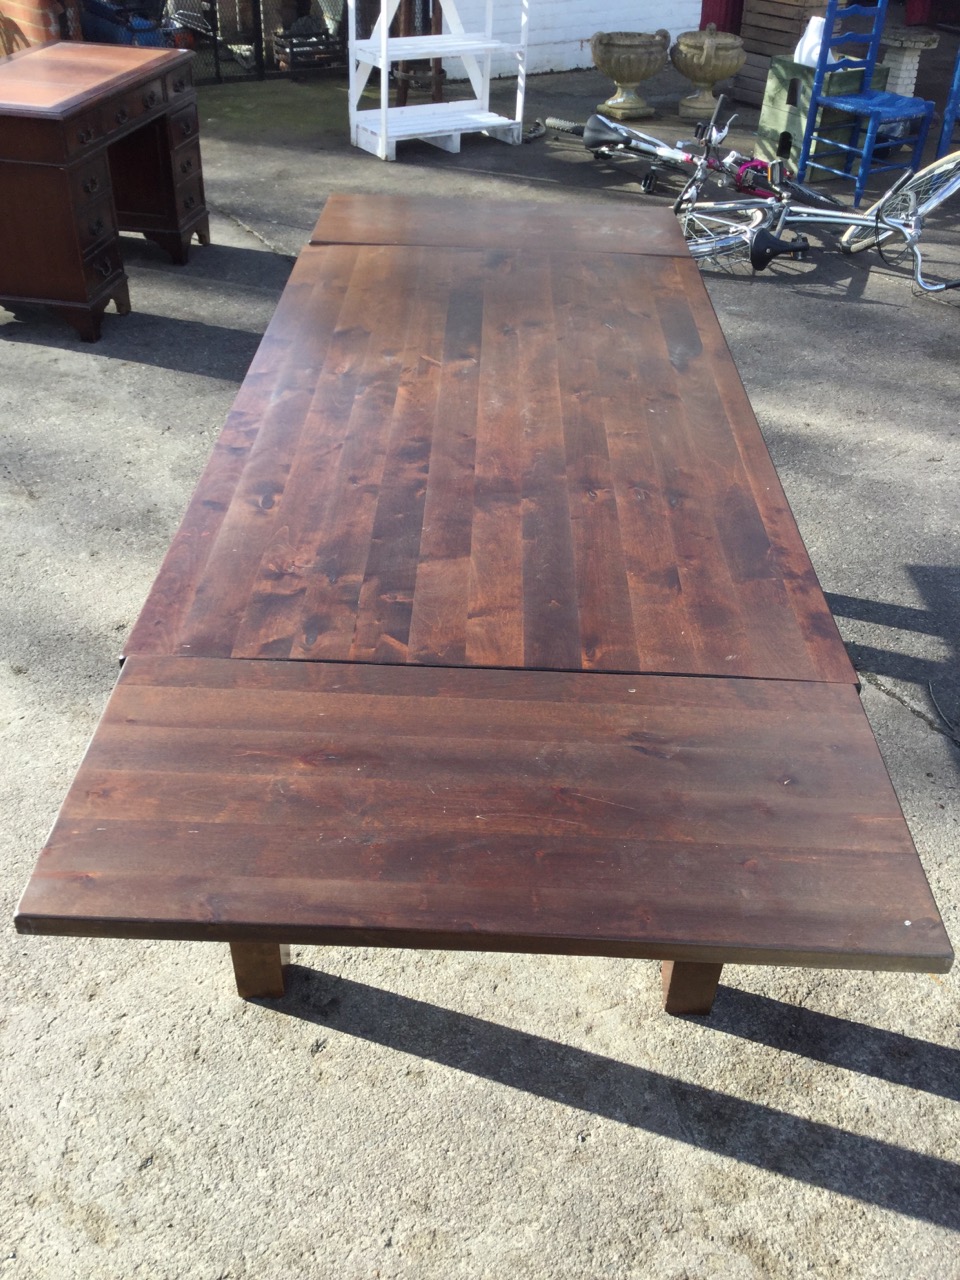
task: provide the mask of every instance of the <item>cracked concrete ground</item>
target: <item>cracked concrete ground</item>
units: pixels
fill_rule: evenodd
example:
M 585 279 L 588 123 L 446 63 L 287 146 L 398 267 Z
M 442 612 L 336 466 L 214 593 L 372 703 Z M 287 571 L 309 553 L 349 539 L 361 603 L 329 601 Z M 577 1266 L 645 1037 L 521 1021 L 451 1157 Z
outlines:
M 224 945 L 26 938 L 0 934 L 4 964 L 0 1277 L 249 1280 L 492 1277 L 577 1278 L 960 1277 L 958 977 L 728 967 L 712 1019 L 669 1019 L 660 1010 L 656 965 L 612 960 L 299 948 L 287 999 L 246 1004 L 235 997 Z M 647 208 L 633 170 L 602 168 L 566 137 L 514 148 L 470 138 L 457 158 L 414 143 L 389 167 L 344 145 L 345 90 L 336 81 L 205 90 L 202 137 L 214 243 L 177 269 L 142 240 L 124 238 L 134 312 L 106 318 L 102 342 L 88 347 L 44 313 L 0 314 L 0 602 L 4 647 L 0 669 L 4 914 L 8 920 L 116 675 L 116 653 L 141 604 L 298 251 L 330 191 L 411 191 L 571 202 L 598 197 Z M 958 929 L 960 518 L 960 295 L 917 298 L 904 271 L 867 254 L 850 260 L 828 251 L 757 275 L 707 273 L 708 287 L 825 590 L 863 681 L 863 699 L 951 937 Z M 596 75 L 536 77 L 528 115 L 584 115 L 606 90 Z M 654 86 L 658 134 L 679 138 L 679 82 L 668 74 Z M 950 215 L 929 228 L 938 270 L 960 276 L 960 244 Z M 745 146 L 756 115 L 740 119 Z

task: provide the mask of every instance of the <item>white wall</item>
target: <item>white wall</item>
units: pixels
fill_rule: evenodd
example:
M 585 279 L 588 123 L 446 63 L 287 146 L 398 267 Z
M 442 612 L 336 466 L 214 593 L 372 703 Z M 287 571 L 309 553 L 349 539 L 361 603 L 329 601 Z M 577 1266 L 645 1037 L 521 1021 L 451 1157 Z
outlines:
M 699 28 L 702 0 L 538 0 L 529 0 L 528 73 L 567 70 L 592 66 L 588 39 L 597 31 L 655 32 L 659 28 L 666 28 L 674 38 L 681 32 Z M 494 34 L 505 42 L 518 39 L 522 0 L 494 0 Z M 457 0 L 457 8 L 467 31 L 484 30 L 486 9 L 485 0 Z M 516 60 L 508 58 L 494 62 L 494 74 L 515 75 Z M 451 76 L 462 74 L 462 64 L 450 62 L 447 67 Z

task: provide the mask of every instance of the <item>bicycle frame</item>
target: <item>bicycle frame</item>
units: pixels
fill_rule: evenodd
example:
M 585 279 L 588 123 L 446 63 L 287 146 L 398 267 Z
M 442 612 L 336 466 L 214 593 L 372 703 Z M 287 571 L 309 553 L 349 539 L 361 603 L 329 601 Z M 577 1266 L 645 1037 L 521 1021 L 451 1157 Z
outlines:
M 735 190 L 765 197 L 777 194 L 779 178 L 774 176 L 783 165 L 780 161 L 769 162 L 744 156 L 734 151 L 722 157 L 720 149 L 736 116 L 731 116 L 722 126 L 718 124 L 719 115 L 727 100 L 722 94 L 717 100 L 710 122 L 696 126 L 694 142 L 678 141 L 675 147 L 630 126 L 610 119 L 599 113 L 592 115 L 583 128 L 582 134 L 585 146 L 596 156 L 611 159 L 627 156 L 644 160 L 649 164 L 649 172 L 640 186 L 648 195 L 656 189 L 656 176 L 660 170 L 676 171 L 689 175 L 674 205 L 674 212 L 695 193 L 695 199 L 709 174 L 716 174 L 731 181 Z M 696 143 L 703 149 L 699 156 L 693 149 Z M 758 185 L 758 179 L 764 179 L 768 185 Z
M 877 212 L 860 212 L 844 207 L 830 208 L 807 206 L 789 197 L 747 198 L 731 202 L 695 203 L 687 207 L 688 214 L 710 217 L 722 214 L 742 216 L 752 213 L 751 221 L 741 229 L 716 238 L 713 251 L 728 249 L 739 242 L 749 245 L 761 230 L 779 238 L 786 230 L 801 230 L 806 227 L 829 228 L 844 232 L 855 226 L 877 230 L 880 224 L 901 237 L 912 258 L 915 284 L 924 292 L 935 293 L 960 286 L 960 279 L 946 282 L 932 282 L 924 279 L 919 244 L 925 215 L 960 190 L 960 172 L 935 197 L 918 206 L 915 195 L 911 194 L 911 206 L 904 217 L 897 218 L 884 211 L 884 205 L 906 185 L 914 174 L 907 170 L 876 205 Z M 694 256 L 705 258 L 713 256 L 706 245 Z

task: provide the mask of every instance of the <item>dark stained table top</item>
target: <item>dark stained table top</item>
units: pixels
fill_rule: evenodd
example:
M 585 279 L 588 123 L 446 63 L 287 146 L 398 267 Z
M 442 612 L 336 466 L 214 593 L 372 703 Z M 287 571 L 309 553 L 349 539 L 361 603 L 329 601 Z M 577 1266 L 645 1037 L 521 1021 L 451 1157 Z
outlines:
M 856 692 L 846 684 L 452 669 L 296 662 L 130 658 L 21 903 L 16 925 L 24 932 L 453 948 L 946 971 L 953 955 Z
M 669 251 L 588 252 L 586 220 L 548 247 L 515 215 L 494 250 L 469 246 L 485 216 L 486 235 L 499 207 L 473 208 L 460 225 L 467 248 L 433 241 L 443 220 L 391 200 L 367 202 L 357 242 L 304 249 L 130 640 L 120 680 L 22 901 L 16 924 L 22 932 L 452 948 L 650 957 L 705 966 L 737 961 L 945 972 L 953 954 L 859 700 L 856 681 L 694 263 Z M 332 232 L 353 206 L 333 201 L 318 226 Z M 427 244 L 389 244 L 418 226 Z
M 202 656 L 666 673 L 856 682 L 695 264 L 689 259 L 641 255 L 349 245 L 304 249 L 125 652 Z
M 639 254 L 688 258 L 688 253 L 678 220 L 669 209 L 648 206 L 635 202 L 623 205 L 608 201 L 578 203 L 575 210 L 568 205 L 516 200 L 491 202 L 451 197 L 420 198 L 402 195 L 359 195 L 338 193 L 329 196 L 309 241 L 313 244 L 399 245 L 455 248 L 546 249 L 552 252 Z

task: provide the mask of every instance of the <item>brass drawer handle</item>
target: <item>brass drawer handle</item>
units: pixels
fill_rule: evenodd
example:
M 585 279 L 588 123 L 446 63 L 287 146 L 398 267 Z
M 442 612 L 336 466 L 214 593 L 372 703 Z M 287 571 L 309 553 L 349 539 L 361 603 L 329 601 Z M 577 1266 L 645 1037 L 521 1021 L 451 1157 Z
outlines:
M 143 104 L 146 109 L 152 108 L 158 102 L 158 95 L 155 90 L 151 90 L 143 95 Z
M 192 121 L 186 120 L 181 122 L 181 133 L 183 137 L 189 137 L 193 131 Z
M 77 135 L 78 141 L 81 145 L 85 145 L 92 140 L 94 136 L 94 132 L 92 128 L 84 128 L 79 131 Z
M 100 186 L 100 181 L 98 177 L 94 176 L 85 180 L 82 184 L 82 189 L 84 193 L 89 195 L 97 191 Z
M 98 237 L 104 229 L 105 224 L 102 218 L 99 218 L 89 225 L 89 233 L 93 238 Z
M 180 172 L 185 175 L 193 171 L 194 163 L 191 157 L 180 162 Z
M 116 112 L 115 119 L 117 125 L 123 125 L 128 120 L 129 116 L 128 112 L 126 108 L 121 108 Z
M 109 259 L 105 259 L 96 264 L 96 269 L 99 274 L 105 278 L 109 277 L 111 275 L 113 268 Z
M 173 82 L 172 87 L 174 93 L 180 93 L 184 91 L 186 87 L 186 81 L 184 77 L 179 77 Z
M 184 209 L 190 211 L 197 205 L 197 200 L 195 196 L 191 195 L 184 199 Z

